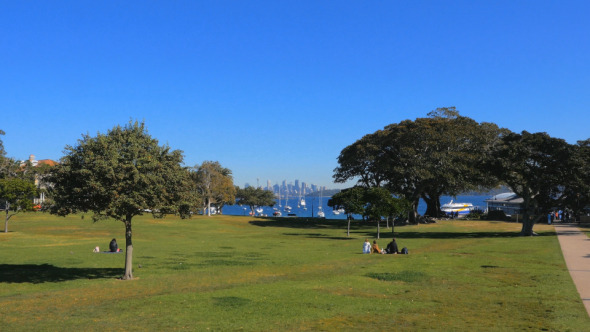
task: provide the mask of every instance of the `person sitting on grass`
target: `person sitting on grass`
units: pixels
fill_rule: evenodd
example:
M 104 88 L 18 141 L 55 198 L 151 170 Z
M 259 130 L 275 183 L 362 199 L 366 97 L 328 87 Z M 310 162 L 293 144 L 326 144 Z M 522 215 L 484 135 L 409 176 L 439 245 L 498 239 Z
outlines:
M 385 253 L 381 250 L 380 250 L 378 245 L 375 239 L 373 242 L 373 244 L 371 248 L 371 253 L 378 253 L 382 254 Z
M 110 241 L 109 249 L 110 247 L 110 252 L 117 252 L 119 251 L 117 241 L 116 243 L 116 239 L 113 238 L 111 242 Z
M 394 238 L 392 240 L 387 246 L 385 250 L 387 254 L 399 254 L 399 252 L 397 244 Z
M 363 245 L 363 254 L 367 254 L 371 253 L 371 245 L 368 239 L 365 239 L 365 241 Z

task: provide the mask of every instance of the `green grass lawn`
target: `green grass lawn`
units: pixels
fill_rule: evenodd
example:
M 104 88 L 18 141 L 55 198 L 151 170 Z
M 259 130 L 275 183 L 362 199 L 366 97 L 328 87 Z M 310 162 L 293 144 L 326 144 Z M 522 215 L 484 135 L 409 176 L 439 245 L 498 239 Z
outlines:
M 448 221 L 427 225 L 395 227 L 398 244 L 409 249 L 410 255 L 362 255 L 364 238 L 376 239 L 376 227 L 354 222 L 350 237 L 346 237 L 346 221 L 285 219 L 277 220 L 230 216 L 198 217 L 188 220 L 171 217 L 161 220 L 146 216 L 134 219 L 134 281 L 117 280 L 124 272 L 124 254 L 96 254 L 91 251 L 97 245 L 106 250 L 111 239 L 115 237 L 124 249 L 124 224 L 116 221 L 92 222 L 89 217 L 72 216 L 65 218 L 29 213 L 11 218 L 8 234 L 0 233 L 0 331 L 123 330 L 238 330 L 261 331 L 338 330 L 373 331 L 396 330 L 479 331 L 500 330 L 590 331 L 590 320 L 568 273 L 552 226 L 536 224 L 537 237 L 519 237 L 520 225 L 515 223 L 472 221 Z M 380 244 L 383 248 L 391 237 L 391 231 L 383 227 Z

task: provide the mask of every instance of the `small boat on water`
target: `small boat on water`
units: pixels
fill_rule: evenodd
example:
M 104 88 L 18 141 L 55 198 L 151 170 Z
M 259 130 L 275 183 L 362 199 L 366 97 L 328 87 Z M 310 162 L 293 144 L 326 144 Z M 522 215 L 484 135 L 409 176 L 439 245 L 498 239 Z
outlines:
M 336 210 L 333 210 L 333 214 L 336 215 L 340 215 L 341 213 L 345 213 L 345 210 L 342 208 L 340 208 Z
M 456 214 L 460 217 L 460 216 L 464 216 L 468 214 L 473 210 L 477 208 L 471 203 L 461 203 L 453 202 L 453 200 L 450 201 L 450 202 L 441 206 L 441 211 L 447 215 Z
M 325 214 L 323 210 L 322 209 L 322 195 L 323 193 L 321 189 L 320 188 L 320 193 L 318 210 L 317 216 L 320 218 L 325 218 Z

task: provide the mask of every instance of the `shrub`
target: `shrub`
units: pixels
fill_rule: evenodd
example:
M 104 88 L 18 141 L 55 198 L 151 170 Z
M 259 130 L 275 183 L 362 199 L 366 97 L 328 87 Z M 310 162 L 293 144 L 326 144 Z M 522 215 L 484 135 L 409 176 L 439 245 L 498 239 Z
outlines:
M 488 211 L 488 213 L 486 217 L 487 220 L 508 220 L 508 218 L 504 212 L 505 211 L 499 210 L 490 210 L 492 211 Z

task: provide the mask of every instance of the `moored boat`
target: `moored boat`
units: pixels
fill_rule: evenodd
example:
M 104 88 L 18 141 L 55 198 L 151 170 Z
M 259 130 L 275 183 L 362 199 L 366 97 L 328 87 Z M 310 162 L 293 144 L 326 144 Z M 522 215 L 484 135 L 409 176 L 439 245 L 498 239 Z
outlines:
M 441 211 L 447 215 L 454 216 L 464 216 L 468 214 L 473 210 L 476 208 L 472 203 L 463 203 L 453 202 L 453 200 L 450 201 L 450 202 L 441 206 Z

